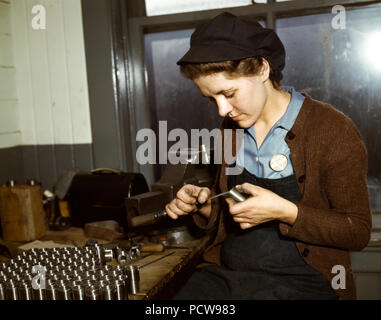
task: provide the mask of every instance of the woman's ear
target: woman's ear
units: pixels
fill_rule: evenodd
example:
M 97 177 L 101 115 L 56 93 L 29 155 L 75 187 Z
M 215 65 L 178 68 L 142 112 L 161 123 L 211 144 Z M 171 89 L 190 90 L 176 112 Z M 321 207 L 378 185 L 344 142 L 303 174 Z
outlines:
M 262 65 L 260 73 L 261 78 L 263 82 L 267 82 L 265 81 L 269 80 L 270 74 L 270 66 L 268 62 L 265 58 L 262 58 Z

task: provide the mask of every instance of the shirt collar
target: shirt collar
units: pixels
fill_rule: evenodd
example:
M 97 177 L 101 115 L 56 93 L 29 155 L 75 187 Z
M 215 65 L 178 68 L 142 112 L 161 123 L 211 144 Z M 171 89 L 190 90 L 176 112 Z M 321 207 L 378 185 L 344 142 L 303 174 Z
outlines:
M 291 129 L 298 115 L 303 103 L 305 98 L 302 94 L 298 92 L 291 86 L 281 86 L 281 89 L 291 94 L 291 99 L 288 106 L 286 111 L 282 117 L 278 121 L 273 127 L 280 127 L 288 131 Z M 244 130 L 254 137 L 255 137 L 254 130 L 254 125 Z
M 282 86 L 281 88 L 287 92 L 291 94 L 291 99 L 286 111 L 279 121 L 277 122 L 277 126 L 279 126 L 289 131 L 292 127 L 298 115 L 304 101 L 305 97 L 294 89 L 294 87 L 288 86 Z

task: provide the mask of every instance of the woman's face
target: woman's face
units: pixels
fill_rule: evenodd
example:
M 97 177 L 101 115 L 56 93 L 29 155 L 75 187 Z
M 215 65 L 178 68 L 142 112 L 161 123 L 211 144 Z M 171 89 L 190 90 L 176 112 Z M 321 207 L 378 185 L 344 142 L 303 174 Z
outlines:
M 220 116 L 223 117 L 228 116 L 242 128 L 249 128 L 261 117 L 267 98 L 267 91 L 264 81 L 264 77 L 260 75 L 234 78 L 226 77 L 226 73 L 221 72 L 213 74 L 199 77 L 193 80 L 203 95 L 213 101 L 216 105 Z

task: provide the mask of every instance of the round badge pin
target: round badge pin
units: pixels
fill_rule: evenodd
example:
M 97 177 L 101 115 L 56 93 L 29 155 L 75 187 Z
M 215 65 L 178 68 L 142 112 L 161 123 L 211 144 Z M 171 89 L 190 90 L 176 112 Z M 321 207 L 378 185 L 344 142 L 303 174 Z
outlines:
M 288 161 L 286 156 L 282 154 L 275 154 L 270 161 L 270 165 L 271 169 L 278 172 L 283 170 L 286 168 Z

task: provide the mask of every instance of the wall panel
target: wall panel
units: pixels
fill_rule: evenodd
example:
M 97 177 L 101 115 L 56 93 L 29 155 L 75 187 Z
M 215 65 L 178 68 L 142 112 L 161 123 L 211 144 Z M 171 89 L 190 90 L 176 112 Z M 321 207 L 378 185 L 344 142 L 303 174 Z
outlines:
M 24 173 L 24 180 L 34 178 L 51 188 L 65 169 L 77 167 L 83 170 L 90 170 L 93 166 L 91 128 L 82 19 L 81 0 L 11 0 L 7 2 L 0 0 L 0 84 L 0 148 L 3 154 L 7 153 L 13 157 L 18 153 L 21 167 L 16 170 Z M 43 5 L 46 11 L 46 29 L 33 30 L 31 22 L 34 16 L 31 9 L 36 5 Z M 0 173 L 0 185 L 8 175 Z M 11 158 L 3 156 L 1 165 Z

